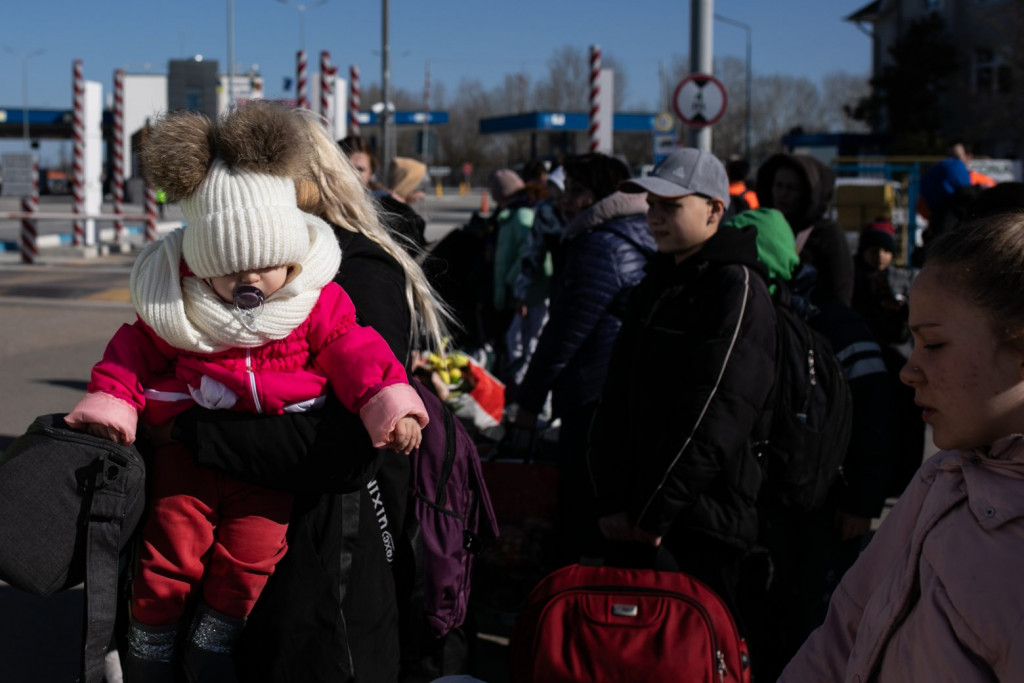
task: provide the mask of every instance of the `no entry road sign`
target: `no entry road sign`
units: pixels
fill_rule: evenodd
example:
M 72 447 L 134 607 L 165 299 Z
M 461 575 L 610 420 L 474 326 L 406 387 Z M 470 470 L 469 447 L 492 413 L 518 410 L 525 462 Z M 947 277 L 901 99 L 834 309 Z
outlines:
M 700 128 L 712 125 L 720 119 L 726 110 L 727 94 L 723 84 L 711 75 L 703 74 L 692 74 L 681 81 L 676 88 L 673 99 L 674 109 L 682 122 L 691 127 Z

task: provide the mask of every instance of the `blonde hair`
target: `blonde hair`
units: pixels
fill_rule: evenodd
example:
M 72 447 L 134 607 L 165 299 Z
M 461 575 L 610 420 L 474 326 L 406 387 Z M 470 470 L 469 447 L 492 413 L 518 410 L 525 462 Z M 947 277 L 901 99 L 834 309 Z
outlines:
M 295 179 L 299 208 L 323 218 L 337 227 L 363 235 L 381 247 L 400 264 L 406 276 L 405 293 L 411 316 L 411 334 L 414 342 L 422 337 L 430 350 L 442 351 L 452 317 L 450 310 L 440 299 L 429 283 L 421 267 L 406 251 L 381 222 L 379 213 L 347 157 L 329 134 L 322 117 L 309 110 L 297 109 L 294 112 L 302 123 L 305 141 L 309 149 L 307 169 Z

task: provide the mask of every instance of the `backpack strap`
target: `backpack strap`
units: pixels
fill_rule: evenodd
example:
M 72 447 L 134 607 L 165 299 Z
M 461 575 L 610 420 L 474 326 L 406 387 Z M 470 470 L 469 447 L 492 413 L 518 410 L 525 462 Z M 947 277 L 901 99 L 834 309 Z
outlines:
M 82 662 L 82 682 L 87 683 L 101 683 L 104 679 L 104 659 L 111 641 L 117 612 L 118 596 L 119 543 L 125 516 L 127 478 L 126 468 L 128 464 L 118 455 L 109 453 L 97 460 L 92 477 L 92 492 L 87 523 L 85 544 L 86 563 L 84 627 Z

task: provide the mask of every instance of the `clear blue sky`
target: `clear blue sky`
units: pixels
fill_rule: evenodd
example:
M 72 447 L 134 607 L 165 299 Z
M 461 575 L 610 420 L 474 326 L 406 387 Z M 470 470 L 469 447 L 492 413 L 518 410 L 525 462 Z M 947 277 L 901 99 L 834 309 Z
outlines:
M 500 83 L 505 75 L 522 71 L 535 78 L 545 77 L 547 59 L 564 44 L 584 49 L 594 42 L 623 66 L 628 79 L 627 110 L 654 110 L 658 102 L 658 63 L 670 64 L 674 56 L 688 56 L 690 3 L 686 0 L 390 0 L 390 24 L 393 85 L 422 93 L 425 62 L 430 61 L 432 83 L 443 83 L 452 95 L 461 79 L 478 79 L 488 88 Z M 111 91 L 114 71 L 166 73 L 168 60 L 201 54 L 227 71 L 227 1 L 218 0 L 6 0 L 0 20 L 0 106 L 18 108 L 22 105 L 22 54 L 44 50 L 28 60 L 28 102 L 33 107 L 70 108 L 72 60 L 83 59 L 85 79 L 102 82 L 105 95 Z M 829 72 L 840 70 L 867 76 L 870 66 L 870 39 L 843 18 L 865 4 L 867 0 L 715 0 L 714 12 L 752 26 L 754 73 L 804 75 L 816 81 Z M 364 86 L 380 80 L 381 3 L 372 1 L 331 0 L 305 10 L 305 44 L 312 72 L 320 50 L 328 50 L 344 74 L 350 64 L 359 64 Z M 294 75 L 302 12 L 277 0 L 234 0 L 235 62 L 242 70 L 258 63 L 269 97 L 283 97 L 283 77 Z M 714 57 L 744 56 L 744 30 L 715 21 Z

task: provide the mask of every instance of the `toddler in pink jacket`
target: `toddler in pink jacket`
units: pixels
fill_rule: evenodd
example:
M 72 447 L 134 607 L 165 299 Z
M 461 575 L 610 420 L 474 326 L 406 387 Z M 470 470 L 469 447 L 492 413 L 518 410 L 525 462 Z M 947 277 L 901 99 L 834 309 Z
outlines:
M 88 393 L 65 419 L 69 425 L 126 445 L 135 441 L 138 419 L 151 426 L 167 425 L 177 414 L 193 406 L 271 414 L 315 409 L 331 390 L 348 409 L 359 414 L 375 445 L 407 453 L 419 445 L 427 414 L 403 367 L 376 330 L 358 325 L 352 301 L 333 281 L 342 257 L 331 226 L 297 207 L 292 167 L 301 160 L 302 139 L 290 114 L 267 109 L 266 135 L 243 139 L 225 139 L 216 125 L 194 112 L 168 116 L 152 130 L 144 156 L 150 176 L 180 202 L 187 224 L 142 251 L 133 268 L 129 287 L 139 320 L 117 331 L 92 373 Z M 159 442 L 152 460 L 150 504 L 132 591 L 129 646 L 124 665 L 126 676 L 147 680 L 174 680 L 174 642 L 193 597 L 202 599 L 187 638 L 184 663 L 191 676 L 214 661 L 223 667 L 243 624 L 286 547 L 285 535 L 292 495 L 236 481 L 220 473 L 198 467 L 181 443 Z

